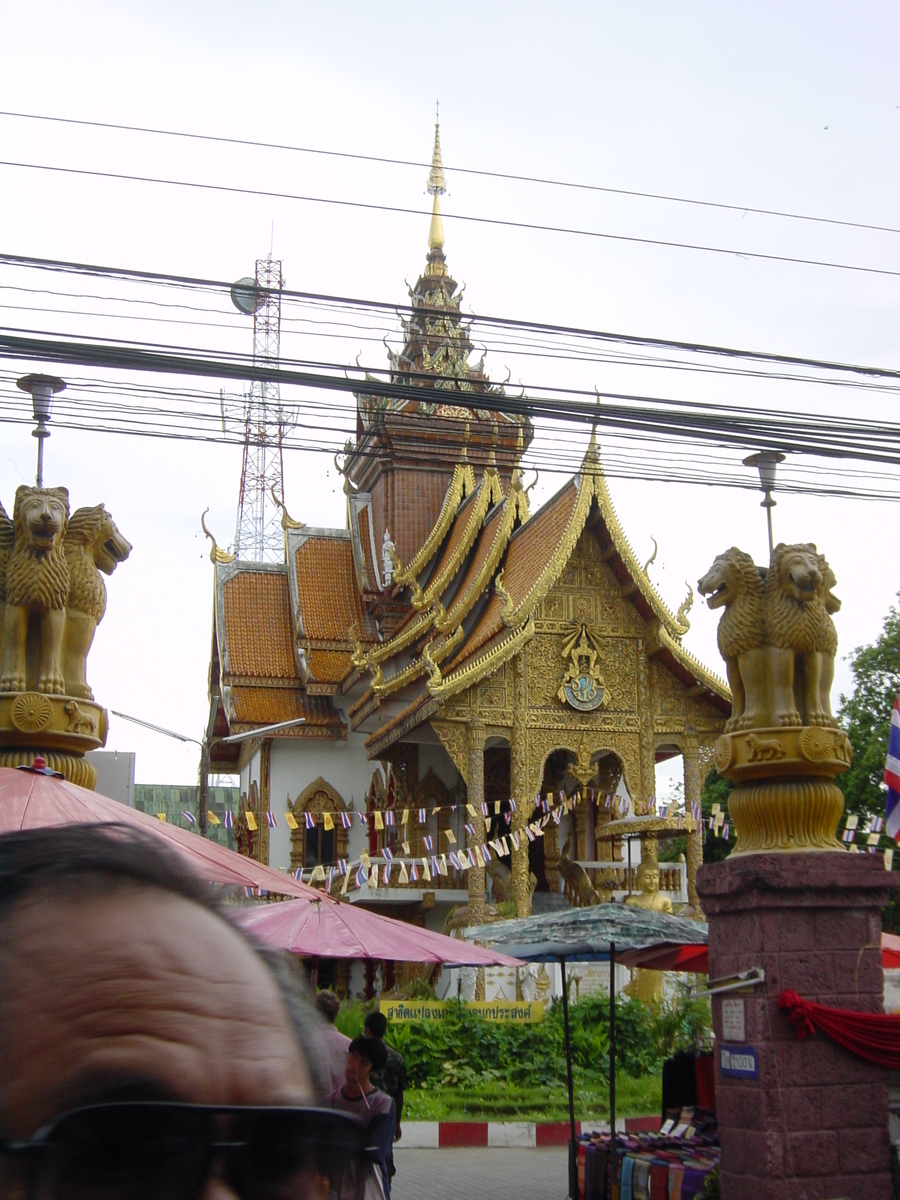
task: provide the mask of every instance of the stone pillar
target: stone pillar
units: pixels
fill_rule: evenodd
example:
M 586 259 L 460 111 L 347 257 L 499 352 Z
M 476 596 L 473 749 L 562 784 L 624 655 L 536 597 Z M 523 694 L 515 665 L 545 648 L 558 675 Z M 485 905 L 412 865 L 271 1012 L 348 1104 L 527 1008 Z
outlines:
M 650 673 L 650 666 L 645 639 L 639 639 L 637 653 L 637 689 L 639 726 L 640 792 L 638 796 L 632 797 L 636 814 L 641 815 L 648 813 L 650 800 L 655 794 L 655 750 Z
M 530 812 L 531 802 L 528 796 L 526 715 L 527 709 L 526 665 L 525 657 L 527 652 L 524 648 L 512 662 L 513 718 L 510 746 L 510 779 L 511 793 L 516 805 L 516 810 L 511 819 L 511 831 L 519 837 L 519 848 L 512 847 L 511 854 L 512 888 L 516 903 L 516 916 L 521 917 L 530 915 L 532 891 L 530 884 L 528 841 L 525 831 Z
M 794 989 L 803 999 L 860 1012 L 882 1012 L 883 978 L 880 953 L 881 909 L 890 899 L 890 878 L 878 856 L 829 852 L 752 854 L 701 867 L 697 888 L 709 922 L 709 977 L 713 980 L 758 966 L 765 970 L 765 984 L 746 995 L 713 996 L 713 1021 L 716 1037 L 716 1096 L 722 1148 L 721 1189 L 726 1200 L 793 1200 L 801 1196 L 839 1196 L 854 1200 L 889 1200 L 891 1189 L 888 1101 L 884 1070 L 848 1052 L 821 1032 L 801 1042 L 776 1002 L 783 989 Z M 758 1067 L 757 1079 L 722 1075 L 722 1050 L 737 1045 L 755 1051 Z M 723 1027 L 723 1003 L 728 1000 L 729 1033 Z
M 699 739 L 695 732 L 686 731 L 683 746 L 683 768 L 685 809 L 688 816 L 693 812 L 693 805 L 699 806 L 701 802 L 701 779 Z M 687 835 L 686 846 L 688 905 L 699 915 L 701 911 L 696 885 L 697 873 L 702 863 L 702 823 L 695 822 L 691 831 Z

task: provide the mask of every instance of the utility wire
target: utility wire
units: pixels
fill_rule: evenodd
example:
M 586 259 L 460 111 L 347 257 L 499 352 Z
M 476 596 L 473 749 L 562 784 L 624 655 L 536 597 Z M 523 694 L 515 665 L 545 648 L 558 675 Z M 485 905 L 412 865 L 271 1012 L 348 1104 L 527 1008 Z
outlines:
M 542 177 L 448 165 L 443 170 L 458 174 L 622 196 L 729 211 L 743 215 L 750 214 L 894 234 L 900 233 L 900 228 L 875 224 L 744 205 L 727 203 Z M 420 160 L 410 160 L 238 138 L 142 126 L 0 110 L 0 116 L 20 119 L 129 132 L 296 153 L 429 170 L 431 163 Z
M 443 219 L 491 226 L 592 238 L 641 245 L 693 251 L 724 256 L 900 278 L 900 270 L 860 265 L 662 239 L 642 237 L 569 227 L 458 213 L 444 213 Z M 352 208 L 378 212 L 429 217 L 429 210 L 330 197 L 324 197 L 195 181 L 8 160 L 0 160 L 0 166 L 17 169 L 41 171 L 92 178 L 132 182 L 239 195 Z
M 900 369 L 882 367 L 730 347 L 700 342 L 658 338 L 481 314 L 462 314 L 461 318 L 476 327 L 480 325 L 571 336 L 619 344 L 703 354 L 881 378 L 900 379 Z M 26 268 L 152 283 L 170 287 L 199 288 L 220 294 L 229 292 L 232 284 L 225 281 L 128 268 L 107 266 L 10 254 L 0 252 L 0 263 Z M 396 314 L 424 316 L 441 315 L 436 311 L 397 303 L 283 289 L 280 294 L 285 301 L 300 300 L 347 306 L 361 310 L 377 310 Z

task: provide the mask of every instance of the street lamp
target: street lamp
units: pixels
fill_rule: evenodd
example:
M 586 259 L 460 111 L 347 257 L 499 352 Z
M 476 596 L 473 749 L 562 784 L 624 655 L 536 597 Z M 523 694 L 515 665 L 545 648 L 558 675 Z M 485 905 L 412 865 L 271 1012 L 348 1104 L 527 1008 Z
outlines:
M 29 374 L 17 380 L 17 386 L 22 390 L 31 394 L 33 407 L 33 416 L 38 426 L 31 434 L 38 439 L 37 471 L 36 480 L 38 489 L 43 487 L 43 442 L 50 434 L 47 424 L 50 418 L 53 395 L 65 389 L 66 385 L 62 379 L 42 374 Z
M 759 474 L 761 489 L 764 493 L 764 498 L 761 504 L 767 511 L 768 540 L 771 559 L 774 547 L 772 521 L 772 508 L 776 506 L 776 501 L 772 498 L 772 493 L 775 488 L 776 470 L 777 464 L 785 460 L 785 454 L 774 451 L 760 451 L 744 459 L 743 466 L 757 466 Z

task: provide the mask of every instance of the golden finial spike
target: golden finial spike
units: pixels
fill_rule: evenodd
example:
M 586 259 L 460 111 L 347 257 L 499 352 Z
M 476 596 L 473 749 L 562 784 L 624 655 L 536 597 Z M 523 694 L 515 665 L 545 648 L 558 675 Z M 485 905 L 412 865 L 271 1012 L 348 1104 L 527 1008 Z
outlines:
M 442 165 L 439 126 L 439 120 L 436 116 L 435 135 L 431 168 L 427 183 L 427 190 L 433 197 L 433 206 L 428 238 L 429 249 L 443 249 L 444 243 L 444 235 L 439 197 L 446 192 L 446 184 Z

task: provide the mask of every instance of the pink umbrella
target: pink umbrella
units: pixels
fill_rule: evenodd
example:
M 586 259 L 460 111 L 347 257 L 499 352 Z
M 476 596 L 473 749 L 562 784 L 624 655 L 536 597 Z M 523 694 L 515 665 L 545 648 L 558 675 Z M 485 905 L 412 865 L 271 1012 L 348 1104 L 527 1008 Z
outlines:
M 244 886 L 284 895 L 321 898 L 320 893 L 296 880 L 185 829 L 170 825 L 116 801 L 70 783 L 59 777 L 25 769 L 0 768 L 0 834 L 21 830 L 64 825 L 114 823 L 140 829 L 170 846 L 192 872 L 211 882 Z
M 511 956 L 368 911 L 350 903 L 323 902 L 299 899 L 241 910 L 234 915 L 239 924 L 267 947 L 314 958 L 365 959 L 441 964 L 451 966 L 522 966 L 521 961 Z

